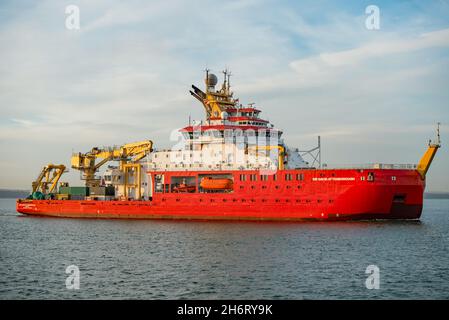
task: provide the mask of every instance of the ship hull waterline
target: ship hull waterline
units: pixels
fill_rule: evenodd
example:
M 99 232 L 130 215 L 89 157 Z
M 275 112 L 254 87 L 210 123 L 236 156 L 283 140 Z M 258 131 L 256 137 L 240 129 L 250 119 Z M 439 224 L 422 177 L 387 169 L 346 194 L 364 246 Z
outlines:
M 18 199 L 16 205 L 17 211 L 25 215 L 74 218 L 113 219 L 166 219 L 276 221 L 331 221 L 401 219 L 419 219 L 422 213 L 425 182 L 415 170 L 327 170 L 283 171 L 280 176 L 302 172 L 300 182 L 294 181 L 239 181 L 242 172 L 228 173 L 234 177 L 234 193 L 166 193 L 154 194 L 151 200 L 102 201 L 98 200 L 32 200 Z M 166 172 L 166 181 L 170 181 L 171 177 L 181 173 Z M 183 175 L 198 176 L 205 173 L 182 172 Z M 367 174 L 375 174 L 375 181 L 366 181 Z
M 121 205 L 127 206 L 130 211 L 122 212 L 116 212 L 112 210 L 108 210 L 110 203 L 100 212 L 95 212 L 95 208 L 90 208 L 94 211 L 86 210 L 82 201 L 68 200 L 75 203 L 70 206 L 79 208 L 72 211 L 66 208 L 66 203 L 62 209 L 58 204 L 52 203 L 50 207 L 44 200 L 24 200 L 18 204 L 17 211 L 27 216 L 46 217 L 73 218 L 102 219 L 160 219 L 183 220 L 213 220 L 224 221 L 228 220 L 255 221 L 339 221 L 362 220 L 416 220 L 420 218 L 422 210 L 422 205 L 399 205 L 394 207 L 390 213 L 377 213 L 371 212 L 347 214 L 323 215 L 319 214 L 315 215 L 292 213 L 267 212 L 263 215 L 257 214 L 250 214 L 246 211 L 236 212 L 232 214 L 212 214 L 205 212 L 199 212 L 195 214 L 163 213 L 152 212 L 151 210 L 142 210 L 139 204 L 137 207 L 132 201 L 121 202 Z M 100 207 L 102 203 L 95 203 L 95 207 Z

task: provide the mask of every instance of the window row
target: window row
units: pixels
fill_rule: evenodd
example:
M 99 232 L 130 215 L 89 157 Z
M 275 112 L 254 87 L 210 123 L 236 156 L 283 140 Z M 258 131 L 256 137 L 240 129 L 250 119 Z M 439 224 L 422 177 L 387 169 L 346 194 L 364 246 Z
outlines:
M 259 175 L 261 181 L 268 181 L 268 179 L 269 175 L 264 174 L 260 175 L 256 174 L 240 174 L 239 179 L 241 181 L 248 181 L 247 175 L 248 177 L 249 175 L 249 181 L 257 181 Z M 304 179 L 304 174 L 302 173 L 298 173 L 294 175 L 290 173 L 288 173 L 284 175 L 284 180 L 287 181 L 293 181 L 294 176 L 296 181 L 303 181 Z M 273 181 L 278 181 L 278 174 L 273 174 L 275 175 L 271 175 Z

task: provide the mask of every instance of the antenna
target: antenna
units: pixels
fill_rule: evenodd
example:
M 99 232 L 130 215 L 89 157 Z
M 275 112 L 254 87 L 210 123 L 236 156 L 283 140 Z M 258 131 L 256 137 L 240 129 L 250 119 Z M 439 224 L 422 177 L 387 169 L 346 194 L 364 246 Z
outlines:
M 206 75 L 205 79 L 206 91 L 207 93 L 209 90 L 208 86 L 209 87 L 208 83 L 209 73 L 210 70 L 206 67 L 204 71 L 205 71 Z
M 440 127 L 441 123 L 439 121 L 437 124 L 437 145 L 440 146 L 441 146 L 440 133 Z
M 227 67 L 226 69 L 221 72 L 224 74 L 223 90 L 226 91 L 228 86 L 227 85 L 227 81 L 228 75 L 227 77 L 228 72 Z

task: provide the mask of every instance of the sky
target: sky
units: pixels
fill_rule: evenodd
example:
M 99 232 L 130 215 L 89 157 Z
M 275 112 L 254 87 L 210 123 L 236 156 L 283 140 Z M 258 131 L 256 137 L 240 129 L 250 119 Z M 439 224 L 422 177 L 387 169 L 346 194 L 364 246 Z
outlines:
M 449 192 L 449 155 L 446 148 L 449 136 L 449 0 L 402 1 L 284 1 L 262 0 L 214 1 L 108 1 L 97 0 L 43 1 L 1 0 L 0 5 L 0 158 L 0 188 L 28 189 L 44 165 L 53 163 L 69 165 L 72 152 L 85 152 L 96 146 L 120 145 L 124 143 L 152 139 L 156 148 L 167 148 L 177 142 L 169 140 L 171 132 L 186 125 L 189 117 L 201 120 L 204 116 L 203 108 L 188 92 L 192 84 L 202 87 L 205 67 L 220 76 L 225 67 L 232 71 L 231 86 L 243 104 L 252 102 L 264 112 L 260 115 L 284 131 L 284 141 L 290 146 L 305 149 L 314 148 L 318 134 L 322 136 L 322 160 L 329 165 L 342 165 L 372 163 L 417 163 L 426 149 L 428 140 L 434 138 L 436 123 L 441 121 L 441 147 L 427 177 L 427 190 Z M 80 13 L 80 29 L 68 29 L 66 6 L 77 5 Z M 365 11 L 370 4 L 379 7 L 379 29 L 367 29 L 366 22 L 370 15 Z M 66 178 L 73 184 L 80 174 L 71 169 Z

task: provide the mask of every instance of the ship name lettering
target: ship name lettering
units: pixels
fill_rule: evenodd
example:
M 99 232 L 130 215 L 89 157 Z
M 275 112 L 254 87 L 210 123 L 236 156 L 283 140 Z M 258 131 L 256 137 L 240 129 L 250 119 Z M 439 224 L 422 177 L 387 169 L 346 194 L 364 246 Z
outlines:
M 355 177 L 328 177 L 330 178 L 324 177 L 326 178 L 312 178 L 312 181 L 354 181 L 355 179 Z

